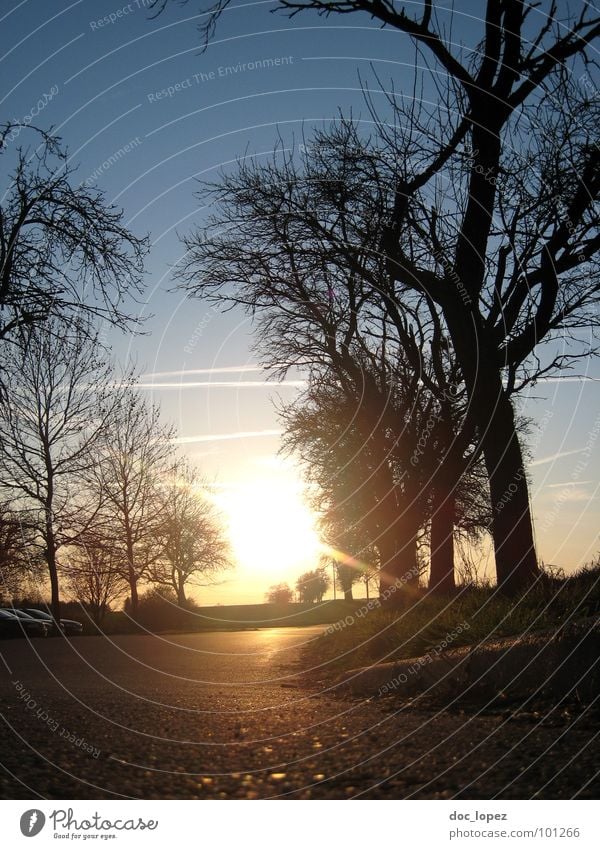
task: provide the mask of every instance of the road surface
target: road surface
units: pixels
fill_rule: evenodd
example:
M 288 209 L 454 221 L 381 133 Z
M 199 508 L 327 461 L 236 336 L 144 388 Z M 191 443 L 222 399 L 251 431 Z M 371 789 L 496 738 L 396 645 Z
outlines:
M 0 642 L 0 798 L 8 798 L 438 798 L 594 798 L 598 792 L 596 755 L 600 722 L 599 713 L 585 710 L 505 714 L 415 709 L 392 699 L 366 700 L 342 698 L 327 690 L 332 677 L 316 669 L 306 678 L 300 649 L 320 634 L 320 627 L 184 635 L 93 637 Z

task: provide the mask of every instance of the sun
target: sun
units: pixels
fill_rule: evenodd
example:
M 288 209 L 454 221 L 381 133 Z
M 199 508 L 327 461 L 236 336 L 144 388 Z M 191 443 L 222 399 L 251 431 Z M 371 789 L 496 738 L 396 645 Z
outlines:
M 297 569 L 315 567 L 322 549 L 316 527 L 316 518 L 303 500 L 301 483 L 291 475 L 267 474 L 243 481 L 224 493 L 220 500 L 227 519 L 233 552 L 239 565 L 256 573 L 284 574 Z

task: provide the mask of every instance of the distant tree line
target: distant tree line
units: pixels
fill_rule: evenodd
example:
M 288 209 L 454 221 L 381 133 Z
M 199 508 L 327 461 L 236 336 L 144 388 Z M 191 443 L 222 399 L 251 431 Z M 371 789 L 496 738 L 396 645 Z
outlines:
M 266 599 L 269 603 L 280 604 L 287 604 L 296 600 L 300 603 L 307 604 L 320 604 L 330 585 L 329 579 L 323 566 L 304 572 L 298 578 L 295 585 L 296 593 L 284 582 L 271 586 L 266 594 Z
M 131 375 L 121 381 L 100 353 L 90 330 L 72 325 L 68 332 L 53 320 L 31 330 L 23 346 L 14 345 L 4 367 L 4 393 L 0 399 L 0 527 L 2 534 L 2 585 L 7 588 L 29 573 L 49 579 L 53 614 L 59 616 L 61 584 L 68 594 L 86 604 L 98 624 L 115 599 L 128 594 L 132 616 L 137 612 L 140 584 L 171 589 L 181 606 L 186 604 L 186 593 L 191 585 L 210 583 L 216 573 L 230 565 L 226 532 L 211 499 L 211 485 L 174 452 L 173 430 L 161 422 L 159 408 L 147 402 Z

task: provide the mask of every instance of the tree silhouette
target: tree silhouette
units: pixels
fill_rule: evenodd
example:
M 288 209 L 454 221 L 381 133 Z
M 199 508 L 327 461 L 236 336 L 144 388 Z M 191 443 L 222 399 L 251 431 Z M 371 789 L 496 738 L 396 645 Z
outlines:
M 430 300 L 418 294 L 392 315 L 385 305 L 382 293 L 387 288 L 388 264 L 385 255 L 373 248 L 393 206 L 393 174 L 378 150 L 364 144 L 352 122 L 342 122 L 338 127 L 317 133 L 298 166 L 290 155 L 278 151 L 268 163 L 244 162 L 207 190 L 216 210 L 208 226 L 186 239 L 187 254 L 179 273 L 188 292 L 248 308 L 258 328 L 257 348 L 263 362 L 278 375 L 295 365 L 309 373 L 309 388 L 294 409 L 294 417 L 281 413 L 295 433 L 286 445 L 301 451 L 303 438 L 316 440 L 308 453 L 315 470 L 321 463 L 320 486 L 328 493 L 335 484 L 338 490 L 329 503 L 350 507 L 354 522 L 360 516 L 380 554 L 383 583 L 418 581 L 417 538 L 430 510 L 432 534 L 432 586 L 443 592 L 453 588 L 453 529 L 456 522 L 455 495 L 461 477 L 477 459 L 472 428 L 465 428 L 466 399 L 454 353 Z M 337 459 L 322 436 L 330 424 L 329 444 L 338 446 Z M 353 481 L 349 469 L 356 462 Z
M 0 155 L 4 157 L 8 179 L 3 188 L 0 215 L 0 340 L 11 340 L 19 329 L 28 328 L 52 318 L 68 322 L 75 316 L 85 313 L 89 318 L 101 319 L 122 327 L 135 323 L 124 311 L 125 301 L 142 292 L 142 265 L 147 243 L 133 235 L 123 224 L 122 211 L 106 203 L 101 191 L 76 181 L 75 170 L 58 137 L 39 129 L 7 123 L 0 126 Z M 11 136 L 17 129 L 31 138 L 29 146 L 11 146 Z
M 153 565 L 161 555 L 160 535 L 162 522 L 160 490 L 161 476 L 166 470 L 173 451 L 173 429 L 162 424 L 158 407 L 147 402 L 134 384 L 120 390 L 109 436 L 97 461 L 95 472 L 95 481 L 98 492 L 102 495 L 104 520 L 110 523 L 114 536 L 115 544 L 121 553 L 120 566 L 123 577 L 129 587 L 132 613 L 136 613 L 138 605 L 138 582 L 148 576 Z
M 17 493 L 16 499 L 8 499 L 0 503 L 0 595 L 16 596 L 21 589 L 23 581 L 27 578 L 37 578 L 43 575 L 44 562 L 36 546 L 35 529 L 24 521 L 25 517 L 19 509 L 19 498 Z
M 215 582 L 218 574 L 231 565 L 230 551 L 222 521 L 207 495 L 210 487 L 186 461 L 178 460 L 170 467 L 161 478 L 159 497 L 160 524 L 158 530 L 160 553 L 151 566 L 149 576 L 153 583 L 169 587 L 176 592 L 179 605 L 186 606 L 186 586 L 191 583 L 197 586 L 205 586 Z
M 266 599 L 268 603 L 275 604 L 290 604 L 293 600 L 293 592 L 287 583 L 279 583 L 270 587 L 266 594 Z
M 544 4 L 545 19 L 535 3 L 513 0 L 486 4 L 482 42 L 469 46 L 452 43 L 430 0 L 426 0 L 419 16 L 380 0 L 279 0 L 277 7 L 293 15 L 310 10 L 326 15 L 361 12 L 409 37 L 418 56 L 427 51 L 434 64 L 426 84 L 417 59 L 408 98 L 391 98 L 396 118 L 391 131 L 380 121 L 380 132 L 395 163 L 394 202 L 385 231 L 374 235 L 388 263 L 389 286 L 382 294 L 391 316 L 402 313 L 406 292 L 420 293 L 436 304 L 456 352 L 470 402 L 470 412 L 486 462 L 492 505 L 492 525 L 498 583 L 506 592 L 517 593 L 538 575 L 526 475 L 510 391 L 589 352 L 589 344 L 579 344 L 582 332 L 598 326 L 599 283 L 597 261 L 600 238 L 595 204 L 600 190 L 599 103 L 572 84 L 568 74 L 578 59 L 587 64 L 591 41 L 600 35 L 600 20 L 586 4 L 577 16 L 554 1 Z M 576 350 L 556 355 L 549 346 L 549 362 L 542 363 L 539 348 L 567 333 L 572 337 Z M 208 39 L 229 0 L 218 0 L 203 24 L 204 37 Z M 423 86 L 431 95 L 432 106 L 411 96 Z
M 8 391 L 0 396 L 0 486 L 12 496 L 25 527 L 34 529 L 37 547 L 46 564 L 51 588 L 52 614 L 57 622 L 60 617 L 58 551 L 78 540 L 98 514 L 100 502 L 90 498 L 87 482 L 97 459 L 97 453 L 110 430 L 114 406 L 113 376 L 110 365 L 98 355 L 89 326 L 78 324 L 67 331 L 56 321 L 34 329 L 30 334 L 25 346 L 12 349 L 12 356 L 5 364 L 6 387 Z
M 301 603 L 321 603 L 324 595 L 329 586 L 329 579 L 324 568 L 318 568 L 301 574 L 296 583 L 296 587 Z
M 123 577 L 121 565 L 121 554 L 114 542 L 114 538 L 107 535 L 107 529 L 95 525 L 79 538 L 76 545 L 70 549 L 61 568 L 61 573 L 66 583 L 66 589 L 72 596 L 89 610 L 95 623 L 100 626 L 112 604 L 122 596 L 127 585 Z

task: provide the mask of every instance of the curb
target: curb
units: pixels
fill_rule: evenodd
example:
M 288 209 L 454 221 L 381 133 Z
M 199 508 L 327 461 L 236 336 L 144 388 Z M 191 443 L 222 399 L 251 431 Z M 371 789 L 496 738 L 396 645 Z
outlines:
M 448 650 L 441 653 L 368 666 L 346 672 L 337 678 L 334 687 L 337 692 L 355 696 L 372 697 L 392 694 L 402 698 L 426 694 L 445 697 L 468 696 L 469 700 L 520 699 L 537 692 L 547 697 L 561 698 L 573 690 L 581 701 L 592 701 L 600 692 L 600 620 L 596 617 L 566 625 L 553 632 L 487 641 L 476 646 Z

